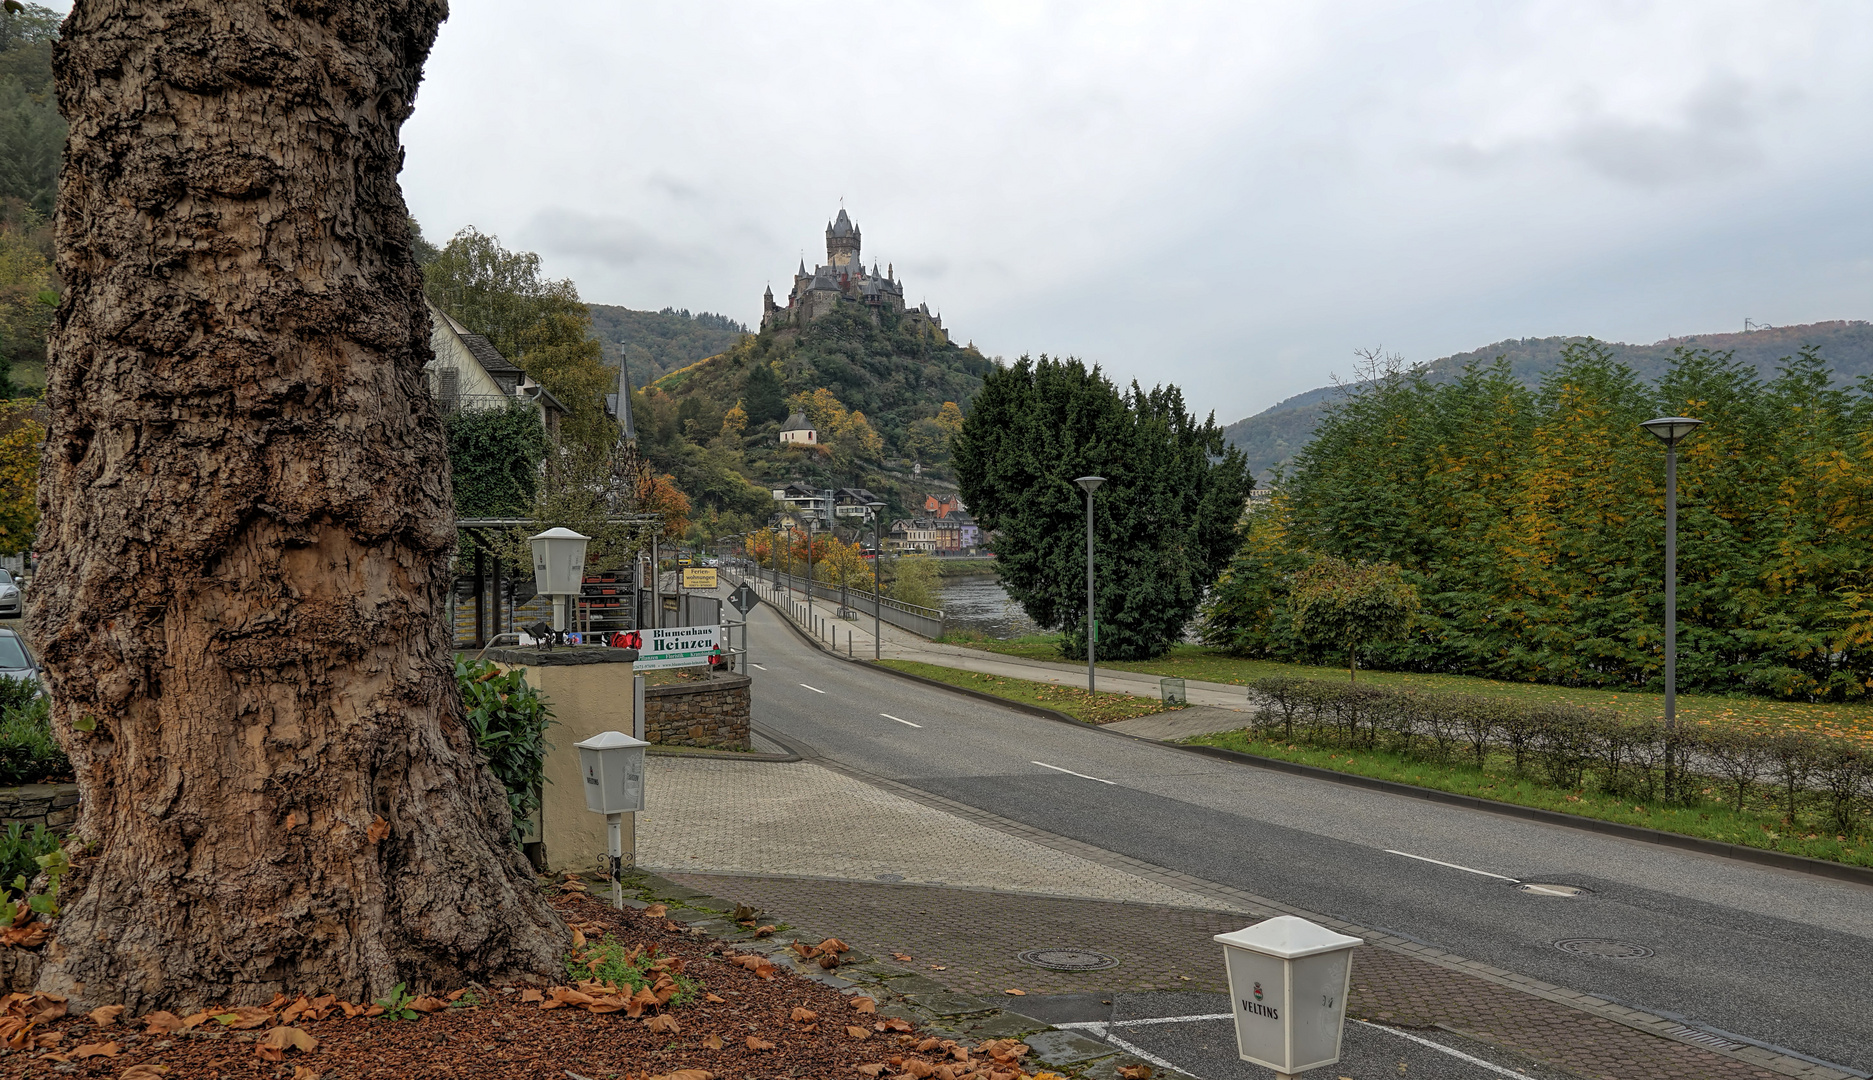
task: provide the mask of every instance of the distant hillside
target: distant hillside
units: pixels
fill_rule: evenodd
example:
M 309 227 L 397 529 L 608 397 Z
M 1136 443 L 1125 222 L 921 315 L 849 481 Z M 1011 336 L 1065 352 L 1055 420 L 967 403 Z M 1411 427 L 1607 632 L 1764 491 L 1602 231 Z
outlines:
M 1798 326 L 1769 328 L 1745 333 L 1712 334 L 1670 338 L 1650 345 L 1607 343 L 1617 360 L 1631 367 L 1643 380 L 1654 381 L 1666 371 L 1674 350 L 1682 346 L 1733 352 L 1738 360 L 1754 367 L 1766 380 L 1775 376 L 1778 363 L 1808 344 L 1819 347 L 1820 355 L 1832 365 L 1842 384 L 1873 374 L 1873 324 L 1862 321 L 1833 321 Z M 1303 393 L 1226 427 L 1224 437 L 1244 450 L 1257 477 L 1265 478 L 1271 469 L 1292 459 L 1310 441 L 1323 409 L 1343 391 L 1338 387 L 1322 387 Z M 1491 363 L 1499 356 L 1506 358 L 1514 375 L 1531 387 L 1558 364 L 1561 348 L 1580 337 L 1552 337 L 1507 340 L 1430 362 L 1425 368 L 1434 382 L 1452 379 L 1469 363 Z
M 693 315 L 685 309 L 666 308 L 658 312 L 640 311 L 612 305 L 590 304 L 593 334 L 600 342 L 605 362 L 614 367 L 623 359 L 628 360 L 632 386 L 640 388 L 674 370 L 726 351 L 748 334 L 748 327 L 727 317 L 705 312 Z
M 730 350 L 676 371 L 643 388 L 634 401 L 640 448 L 657 468 L 671 473 L 702 509 L 741 514 L 765 521 L 771 488 L 798 480 L 824 487 L 866 487 L 881 496 L 896 514 L 902 514 L 929 489 L 953 487 L 945 434 L 935 421 L 947 401 L 966 409 L 994 363 L 971 347 L 959 347 L 925 324 L 884 311 L 877 327 L 861 307 L 844 304 L 802 330 L 770 330 L 748 336 Z M 862 412 L 879 441 L 876 449 L 862 453 L 780 445 L 778 431 L 787 411 L 784 397 L 824 389 L 845 409 Z M 745 405 L 746 427 L 736 435 L 723 430 L 726 417 L 739 404 Z

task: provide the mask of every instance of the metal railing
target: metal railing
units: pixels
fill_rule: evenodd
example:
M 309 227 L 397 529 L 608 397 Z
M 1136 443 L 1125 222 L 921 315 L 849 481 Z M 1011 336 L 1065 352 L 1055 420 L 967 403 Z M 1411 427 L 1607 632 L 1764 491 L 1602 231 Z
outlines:
M 881 621 L 926 638 L 935 639 L 943 635 L 946 615 L 942 610 L 904 603 L 888 597 L 881 597 L 882 605 L 876 616 Z M 819 581 L 812 581 L 811 585 L 813 596 L 860 611 L 867 619 L 874 615 L 872 593 L 856 588 L 845 588 Z M 783 573 L 778 576 L 780 586 L 806 592 L 808 579 Z M 761 571 L 760 580 L 771 583 L 776 580 L 773 571 Z

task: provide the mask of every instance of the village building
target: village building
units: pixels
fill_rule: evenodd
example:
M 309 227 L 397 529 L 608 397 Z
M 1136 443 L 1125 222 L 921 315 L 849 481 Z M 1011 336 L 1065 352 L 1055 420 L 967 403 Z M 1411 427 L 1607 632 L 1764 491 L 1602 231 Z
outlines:
M 779 438 L 782 445 L 817 445 L 819 441 L 817 431 L 802 412 L 795 412 L 789 416 L 780 429 Z
M 569 411 L 561 402 L 502 355 L 485 336 L 469 332 L 466 327 L 426 299 L 432 326 L 432 359 L 424 366 L 425 380 L 441 412 L 504 408 L 515 402 L 528 402 L 537 412 L 550 438 L 557 439 L 560 421 Z

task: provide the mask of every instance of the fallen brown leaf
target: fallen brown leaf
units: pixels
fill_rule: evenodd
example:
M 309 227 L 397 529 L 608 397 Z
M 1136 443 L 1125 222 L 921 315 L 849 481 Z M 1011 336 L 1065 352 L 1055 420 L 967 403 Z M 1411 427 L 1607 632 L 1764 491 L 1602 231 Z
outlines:
M 650 1077 L 649 1080 L 713 1080 L 713 1074 L 704 1070 L 696 1069 L 686 1069 L 675 1071 L 671 1073 Z
M 726 999 L 719 996 L 713 993 L 706 993 L 705 1000 L 710 1003 L 725 1003 Z
M 577 928 L 573 928 L 572 935 L 572 943 L 575 948 L 582 947 L 586 944 L 586 939 L 582 931 Z
M 106 1027 L 114 1025 L 126 1008 L 123 1004 L 103 1006 L 92 1010 L 86 1015 L 97 1027 Z
M 311 1068 L 303 1065 L 296 1065 L 293 1072 L 292 1080 L 320 1080 L 320 1074 Z
M 33 1042 L 34 1046 L 41 1049 L 54 1047 L 65 1038 L 63 1032 L 46 1032 L 34 1037 Z
M 892 955 L 894 959 L 903 962 L 911 962 L 915 959 L 911 955 L 903 953 L 893 953 Z
M 170 1070 L 166 1066 L 144 1063 L 129 1065 L 124 1071 L 119 1074 L 117 1080 L 161 1080 L 162 1076 Z
M 1025 991 L 1017 988 L 1012 988 L 1004 991 L 1005 995 L 1016 996 L 1025 996 Z
M 856 1071 L 867 1077 L 875 1078 L 885 1071 L 887 1065 L 880 1063 L 874 1063 L 857 1066 Z
M 305 1052 L 310 1052 L 316 1049 L 318 1042 L 313 1036 L 301 1028 L 281 1025 L 270 1029 L 261 1040 L 260 1045 L 282 1050 L 295 1049 Z
M 519 999 L 521 1003 L 526 1003 L 541 1002 L 545 999 L 543 994 L 538 988 L 527 988 L 522 991 Z
M 705 1048 L 713 1050 L 718 1050 L 722 1048 L 724 1044 L 721 1038 L 712 1033 L 705 1036 L 702 1040 L 702 1044 Z
M 113 1057 L 121 1051 L 122 1047 L 114 1041 L 98 1044 L 86 1044 L 75 1047 L 70 1053 L 70 1058 Z
M 754 933 L 757 938 L 767 937 L 776 932 L 776 926 L 772 925 L 762 925 L 754 930 Z
M 821 951 L 836 953 L 849 951 L 850 947 L 840 939 L 834 938 L 827 938 L 816 947 Z
M 1148 1065 L 1120 1066 L 1117 1071 L 1124 1080 L 1149 1080 L 1153 1075 L 1153 1069 Z
M 644 909 L 644 913 L 647 917 L 655 919 L 662 918 L 666 916 L 668 910 L 667 905 L 660 903 L 653 903 Z
M 816 1011 L 800 1007 L 796 1007 L 792 1009 L 790 1018 L 794 1021 L 799 1022 L 810 1022 L 816 1020 L 818 1015 Z
M 375 816 L 373 821 L 367 829 L 367 841 L 374 845 L 385 839 L 390 834 L 390 826 L 382 816 Z
M 848 1026 L 846 1029 L 847 1034 L 853 1038 L 858 1040 L 862 1040 L 868 1038 L 870 1033 L 865 1028 L 854 1026 Z
M 144 1034 L 167 1034 L 179 1030 L 183 1027 L 183 1020 L 172 1013 L 167 1011 L 157 1011 L 142 1017 L 146 1025 Z
M 826 952 L 819 957 L 818 964 L 822 969 L 830 970 L 835 969 L 839 966 L 840 961 L 836 953 L 830 952 Z
M 647 1029 L 653 1032 L 673 1034 L 680 1034 L 681 1028 L 675 1018 L 667 1014 L 661 1014 L 652 1018 L 646 1022 Z
M 868 997 L 860 997 L 853 998 L 853 1006 L 855 1011 L 862 1014 L 871 1014 L 876 1012 L 876 1004 L 874 1000 Z
M 773 1049 L 774 1044 L 768 1041 L 760 1039 L 751 1035 L 746 1037 L 746 1045 L 749 1050 L 766 1050 Z

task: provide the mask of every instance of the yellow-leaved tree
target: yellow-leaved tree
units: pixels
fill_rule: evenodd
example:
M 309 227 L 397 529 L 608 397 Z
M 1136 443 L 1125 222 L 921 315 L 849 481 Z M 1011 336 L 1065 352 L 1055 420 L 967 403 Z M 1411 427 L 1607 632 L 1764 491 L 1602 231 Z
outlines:
M 40 454 L 46 435 L 40 402 L 30 400 L 0 400 L 0 554 L 16 554 L 29 549 L 39 517 L 36 501 Z

